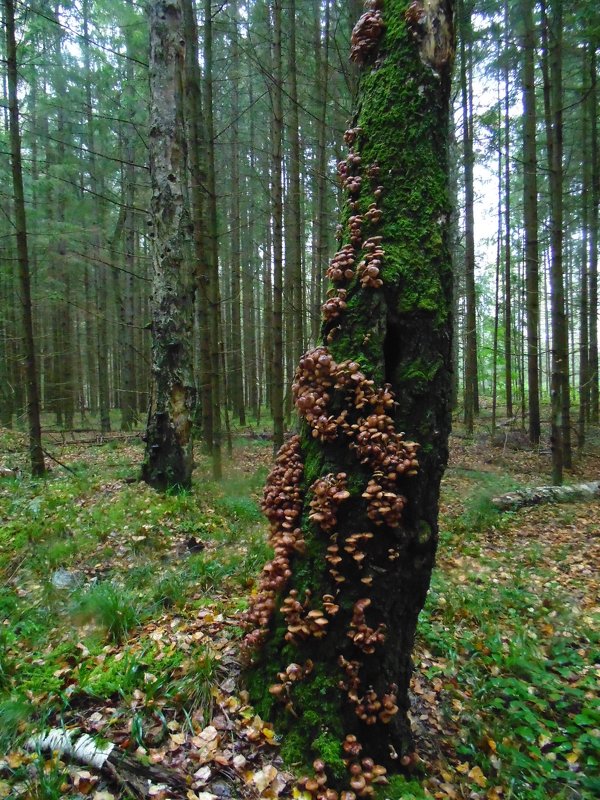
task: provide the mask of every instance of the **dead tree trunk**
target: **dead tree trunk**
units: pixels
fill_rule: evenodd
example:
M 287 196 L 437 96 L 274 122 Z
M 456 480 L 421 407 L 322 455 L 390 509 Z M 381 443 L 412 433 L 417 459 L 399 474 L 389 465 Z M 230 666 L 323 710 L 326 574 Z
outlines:
M 410 764 L 413 745 L 407 712 L 412 649 L 417 619 L 427 593 L 437 541 L 439 484 L 446 463 L 450 413 L 451 309 L 452 275 L 448 241 L 447 141 L 451 58 L 453 50 L 452 4 L 445 0 L 415 1 L 408 10 L 401 0 L 387 0 L 384 11 L 368 10 L 354 28 L 352 55 L 363 66 L 357 114 L 345 137 L 351 153 L 339 166 L 345 197 L 342 244 L 329 266 L 330 296 L 324 305 L 323 345 L 302 356 L 295 379 L 294 398 L 302 420 L 301 433 L 283 446 L 265 489 L 264 509 L 270 523 L 275 559 L 265 567 L 259 591 L 248 614 L 247 652 L 256 662 L 248 672 L 249 688 L 258 713 L 276 718 L 283 737 L 282 754 L 292 762 L 321 758 L 330 784 L 349 785 L 360 793 L 377 771 L 363 772 L 359 761 L 351 762 L 361 751 L 390 770 Z
M 152 326 L 152 364 L 153 386 L 147 426 L 146 453 L 142 471 L 142 480 L 159 489 L 190 485 L 192 470 L 192 450 L 191 427 L 193 407 L 192 346 L 193 296 L 190 257 L 190 219 L 185 190 L 185 129 L 183 121 L 182 77 L 184 64 L 184 37 L 182 8 L 179 0 L 155 0 L 149 4 L 150 40 L 150 168 L 152 187 L 150 232 L 152 243 L 153 271 Z

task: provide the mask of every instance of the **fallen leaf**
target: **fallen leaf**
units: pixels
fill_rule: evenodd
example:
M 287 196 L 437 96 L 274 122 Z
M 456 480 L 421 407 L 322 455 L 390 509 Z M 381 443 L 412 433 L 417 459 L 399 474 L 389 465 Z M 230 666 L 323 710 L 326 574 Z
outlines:
M 252 779 L 258 790 L 262 794 L 273 781 L 277 775 L 277 769 L 271 765 L 266 765 L 265 767 L 254 774 Z
M 485 788 L 487 784 L 487 780 L 479 766 L 474 766 L 468 773 L 468 777 L 474 782 L 481 788 Z

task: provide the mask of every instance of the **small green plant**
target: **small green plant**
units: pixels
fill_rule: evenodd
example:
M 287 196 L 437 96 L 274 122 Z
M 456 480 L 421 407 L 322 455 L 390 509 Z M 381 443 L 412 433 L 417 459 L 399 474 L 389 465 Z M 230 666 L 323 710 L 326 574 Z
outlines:
M 32 709 L 29 703 L 23 699 L 17 698 L 11 698 L 0 702 L 0 752 L 7 752 L 15 745 L 22 727 L 32 717 Z
M 46 760 L 42 755 L 38 755 L 34 763 L 35 767 L 35 773 L 27 780 L 28 790 L 26 796 L 34 800 L 59 800 L 65 796 L 65 789 L 68 783 L 69 776 L 65 767 L 59 759 L 53 756 L 50 760 Z
M 121 643 L 127 635 L 140 621 L 140 612 L 136 599 L 131 592 L 123 588 L 117 587 L 111 583 L 103 582 L 93 587 L 84 594 L 79 603 L 77 613 L 85 619 L 91 619 L 95 621 L 105 629 L 109 639 L 116 643 Z
M 190 558 L 188 564 L 187 572 L 189 576 L 192 586 L 204 592 L 220 587 L 226 578 L 230 576 L 235 567 L 217 560 L 211 559 L 203 553 Z
M 225 496 L 219 500 L 218 505 L 220 511 L 227 517 L 238 523 L 241 522 L 252 523 L 257 522 L 262 520 L 262 514 L 255 500 L 250 497 L 244 496 Z
M 170 608 L 175 606 L 179 606 L 185 603 L 186 589 L 186 582 L 183 576 L 176 573 L 172 572 L 163 576 L 153 588 L 152 596 L 155 602 L 166 608 Z
M 184 664 L 185 672 L 183 676 L 169 687 L 169 694 L 179 707 L 190 713 L 200 710 L 206 720 L 210 718 L 213 701 L 213 691 L 218 681 L 219 675 L 219 662 L 211 651 L 204 649 L 190 664 Z

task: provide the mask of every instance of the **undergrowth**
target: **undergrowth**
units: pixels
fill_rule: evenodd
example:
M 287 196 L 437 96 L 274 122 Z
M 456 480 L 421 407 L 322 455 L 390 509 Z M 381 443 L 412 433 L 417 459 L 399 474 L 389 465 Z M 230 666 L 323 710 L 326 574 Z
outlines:
M 76 718 L 80 722 L 99 714 L 106 716 L 108 736 L 122 730 L 128 747 L 159 746 L 176 730 L 196 730 L 210 722 L 218 688 L 226 673 L 221 648 L 242 634 L 234 615 L 247 604 L 262 565 L 271 555 L 258 502 L 269 459 L 270 442 L 245 444 L 223 484 L 210 482 L 207 461 L 201 456 L 193 492 L 160 496 L 142 484 L 128 483 L 138 451 L 112 443 L 95 448 L 92 457 L 76 453 L 76 476 L 57 468 L 45 481 L 11 480 L 0 484 L 0 753 L 13 753 L 30 732 Z M 590 800 L 597 795 L 599 715 L 594 704 L 598 645 L 584 579 L 569 573 L 580 541 L 563 533 L 577 529 L 579 519 L 574 509 L 548 510 L 548 519 L 528 536 L 523 535 L 526 513 L 498 514 L 490 498 L 517 486 L 515 479 L 475 467 L 450 469 L 444 490 L 448 509 L 442 518 L 438 565 L 420 622 L 416 674 L 434 687 L 444 726 L 437 736 L 444 754 L 441 764 L 429 765 L 440 785 L 459 786 L 457 797 L 527 800 Z M 29 797 L 64 797 L 65 771 L 60 761 L 42 761 L 8 768 L 11 784 L 25 786 Z M 426 770 L 421 774 L 394 777 L 378 794 L 379 800 L 423 800 L 436 794 Z M 544 540 L 539 534 L 555 524 L 557 534 Z

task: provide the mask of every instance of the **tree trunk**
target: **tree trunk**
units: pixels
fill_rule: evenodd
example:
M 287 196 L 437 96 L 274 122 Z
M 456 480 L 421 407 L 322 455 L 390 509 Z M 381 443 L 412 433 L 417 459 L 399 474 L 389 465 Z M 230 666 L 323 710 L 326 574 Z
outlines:
M 23 349 L 25 362 L 27 389 L 27 412 L 29 431 L 29 450 L 32 475 L 41 476 L 45 471 L 44 457 L 41 444 L 41 433 L 39 395 L 33 327 L 27 234 L 27 226 L 23 184 L 21 156 L 21 142 L 19 125 L 17 55 L 16 45 L 14 0 L 4 0 L 6 32 L 6 49 L 12 177 L 13 185 L 20 298 L 22 311 Z
M 231 30 L 231 72 L 232 94 L 231 157 L 231 282 L 231 357 L 230 394 L 232 401 L 233 412 L 238 418 L 240 425 L 246 425 L 243 389 L 241 305 L 241 227 L 240 194 L 241 190 L 240 171 L 239 121 L 240 111 L 239 85 L 241 80 L 240 71 L 240 52 L 238 36 L 239 15 L 236 0 L 230 1 Z
M 468 61 L 471 55 L 466 52 L 471 40 L 471 9 L 465 0 L 459 0 L 460 50 L 460 74 L 462 105 L 463 133 L 463 154 L 465 205 L 465 252 L 466 342 L 464 392 L 464 420 L 467 433 L 473 433 L 474 416 L 478 411 L 478 379 L 477 356 L 475 264 L 474 221 L 474 182 L 473 123 L 470 111 L 471 104 L 469 96 L 470 86 Z
M 146 437 L 146 452 L 142 472 L 142 479 L 159 490 L 190 486 L 193 467 L 191 429 L 193 405 L 192 352 L 193 289 L 191 277 L 189 243 L 190 220 L 185 195 L 185 167 L 186 161 L 182 87 L 185 48 L 181 1 L 177 0 L 154 0 L 148 5 L 150 32 L 150 171 L 152 187 L 151 212 L 151 232 L 153 256 L 152 363 L 153 382 Z
M 304 311 L 304 297 L 302 263 L 302 247 L 300 177 L 300 131 L 298 103 L 296 33 L 296 0 L 290 0 L 288 5 L 289 23 L 289 69 L 290 121 L 288 132 L 290 145 L 289 170 L 289 207 L 290 211 L 289 260 L 286 264 L 286 272 L 290 271 L 292 291 L 290 299 L 292 320 L 292 343 L 291 350 L 294 363 L 296 363 L 304 351 L 303 331 Z
M 187 43 L 185 57 L 186 80 L 185 85 L 189 145 L 188 149 L 191 185 L 191 205 L 193 217 L 195 268 L 194 272 L 196 284 L 199 319 L 199 373 L 196 380 L 197 396 L 201 409 L 201 430 L 205 448 L 210 453 L 212 449 L 213 433 L 213 410 L 210 375 L 210 333 L 208 296 L 210 279 L 209 274 L 207 246 L 204 235 L 206 224 L 205 205 L 206 178 L 204 162 L 206 145 L 203 134 L 201 79 L 198 57 L 198 34 L 195 10 L 192 0 L 183 0 L 184 23 Z
M 592 173 L 592 202 L 590 220 L 589 298 L 589 357 L 590 403 L 591 410 L 590 421 L 597 425 L 600 419 L 599 412 L 599 365 L 598 342 L 598 257 L 599 235 L 600 179 L 600 165 L 598 141 L 598 117 L 597 64 L 595 47 L 591 46 L 590 75 L 591 87 L 589 96 L 591 129 L 591 152 L 590 156 Z
M 317 116 L 316 194 L 315 214 L 313 224 L 313 247 L 311 321 L 312 342 L 318 341 L 320 310 L 323 299 L 323 285 L 327 254 L 327 131 L 326 118 L 328 101 L 330 5 L 329 0 L 325 1 L 324 39 L 322 41 L 320 25 L 316 25 L 316 40 L 315 44 L 317 56 L 316 65 L 317 74 L 316 91 L 318 99 Z M 320 16 L 316 11 L 316 20 Z
M 427 592 L 436 547 L 439 485 L 446 461 L 450 414 L 450 378 L 452 278 L 448 246 L 447 139 L 452 41 L 451 4 L 444 2 L 415 3 L 407 14 L 405 1 L 388 0 L 383 14 L 370 10 L 356 26 L 353 38 L 353 56 L 363 64 L 357 114 L 345 137 L 352 151 L 341 169 L 347 199 L 343 213 L 343 246 L 327 270 L 336 290 L 324 306 L 324 345 L 301 358 L 293 391 L 302 419 L 301 435 L 284 444 L 266 487 L 264 509 L 270 521 L 275 558 L 264 570 L 259 592 L 247 617 L 254 629 L 245 640 L 248 651 L 262 643 L 249 677 L 250 693 L 258 713 L 277 718 L 283 738 L 282 753 L 287 760 L 307 762 L 314 756 L 322 757 L 336 786 L 347 780 L 344 758 L 361 749 L 349 736 L 358 736 L 366 755 L 395 770 L 411 762 L 412 741 L 407 712 L 412 649 L 417 618 Z
M 283 237 L 282 174 L 282 145 L 283 123 L 282 92 L 282 52 L 281 48 L 282 26 L 282 11 L 281 0 L 273 0 L 273 68 L 272 105 L 273 109 L 272 126 L 272 164 L 271 179 L 273 230 L 273 332 L 271 410 L 273 421 L 273 443 L 276 450 L 283 444 L 284 423 L 283 402 L 284 377 L 283 368 Z
M 211 0 L 205 0 L 204 12 L 205 74 L 205 102 L 207 157 L 207 225 L 206 235 L 208 251 L 208 299 L 210 346 L 210 375 L 212 406 L 212 434 L 211 457 L 213 478 L 219 481 L 222 477 L 221 422 L 221 402 L 227 400 L 221 394 L 220 330 L 221 326 L 221 298 L 219 284 L 219 251 L 214 143 L 213 96 L 213 32 Z
M 533 12 L 534 0 L 522 0 L 520 11 L 524 29 L 521 77 L 524 114 L 523 153 L 523 211 L 525 235 L 526 288 L 527 352 L 529 436 L 532 443 L 538 443 L 540 438 L 539 367 L 539 260 L 538 237 L 537 162 L 536 137 L 536 108 L 534 63 L 535 43 Z
M 589 342 L 588 327 L 589 319 L 588 296 L 589 283 L 588 266 L 589 242 L 589 199 L 591 195 L 591 173 L 589 160 L 584 155 L 584 161 L 582 165 L 582 185 L 580 198 L 581 206 L 581 247 L 580 270 L 580 301 L 579 362 L 579 401 L 578 424 L 578 447 L 582 449 L 585 443 L 586 425 L 589 407 Z M 583 74 L 581 113 L 581 139 L 583 143 L 583 151 L 586 155 L 590 144 L 589 135 L 589 126 L 587 94 L 590 89 L 588 81 L 589 76 L 587 68 L 588 62 L 588 53 L 586 48 L 582 60 L 582 76 Z
M 509 73 L 508 62 L 505 58 L 503 71 L 504 75 L 504 199 L 504 291 L 504 334 L 506 411 L 507 417 L 513 417 L 513 400 L 512 387 L 513 381 L 512 370 L 512 286 L 511 263 L 511 202 L 510 179 L 510 118 Z M 509 13 L 507 0 L 504 1 L 505 47 L 509 47 Z
M 563 467 L 570 467 L 570 412 L 567 326 L 565 310 L 563 256 L 563 167 L 562 163 L 563 143 L 562 108 L 562 0 L 553 0 L 551 31 L 548 22 L 545 4 L 543 4 L 543 52 L 544 96 L 547 138 L 548 163 L 550 178 L 551 244 L 551 311 L 552 333 L 551 437 L 553 458 L 552 477 L 554 484 L 561 485 L 563 478 Z

